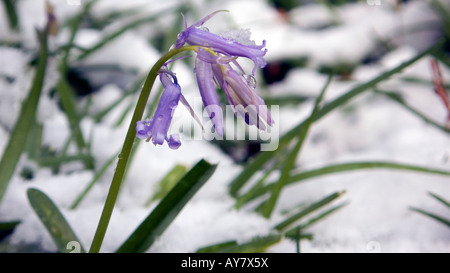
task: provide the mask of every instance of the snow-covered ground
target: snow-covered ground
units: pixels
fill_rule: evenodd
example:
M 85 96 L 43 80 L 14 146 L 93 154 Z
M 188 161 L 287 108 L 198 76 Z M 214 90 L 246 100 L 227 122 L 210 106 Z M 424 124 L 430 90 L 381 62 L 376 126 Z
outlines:
M 148 252 L 192 252 L 200 247 L 228 240 L 244 241 L 259 235 L 266 235 L 282 217 L 281 212 L 304 203 L 316 201 L 333 192 L 346 190 L 340 201 L 345 201 L 349 204 L 311 228 L 315 240 L 300 243 L 303 252 L 450 252 L 450 230 L 445 225 L 410 210 L 411 205 L 449 218 L 449 210 L 426 193 L 432 192 L 450 200 L 449 177 L 400 171 L 373 170 L 329 175 L 289 187 L 280 197 L 274 216 L 269 221 L 249 209 L 231 209 L 235 202 L 228 194 L 228 183 L 242 169 L 214 145 L 204 140 L 186 140 L 178 150 L 170 150 L 166 146 L 140 145 L 126 182 L 123 187 L 101 250 L 112 253 L 156 205 L 144 206 L 158 181 L 176 164 L 191 166 L 201 158 L 220 164 L 213 176 L 187 205 L 173 223 Z M 433 43 L 440 34 L 436 29 L 409 34 L 411 28 L 440 21 L 426 0 L 410 1 L 399 7 L 394 7 L 393 1 L 381 1 L 382 5 L 368 5 L 365 0 L 330 10 L 319 4 L 301 6 L 283 14 L 262 0 L 196 1 L 189 1 L 196 17 L 187 17 L 189 24 L 216 10 L 225 9 L 231 12 L 218 14 L 206 24 L 210 31 L 217 33 L 233 28 L 250 29 L 256 43 L 267 40 L 268 62 L 308 57 L 308 66 L 290 70 L 283 81 L 262 88 L 271 95 L 318 95 L 328 77 L 317 72 L 319 67 L 339 63 L 357 64 L 349 81 L 335 79 L 327 91 L 325 100 L 329 101 L 347 91 L 358 82 L 370 79 L 410 58 Z M 450 136 L 425 123 L 393 101 L 368 92 L 350 102 L 347 111 L 337 110 L 314 124 L 297 161 L 297 167 L 308 169 L 334 163 L 362 160 L 386 160 L 450 170 Z M 56 247 L 44 227 L 30 207 L 26 195 L 26 188 L 33 187 L 41 189 L 57 204 L 85 247 L 91 243 L 114 170 L 109 170 L 75 211 L 68 207 L 94 176 L 94 171 L 84 170 L 81 163 L 65 164 L 56 176 L 49 169 L 35 168 L 34 179 L 26 180 L 18 174 L 14 175 L 0 207 L 0 221 L 21 221 L 8 240 L 12 246 L 36 245 L 41 251 L 55 251 Z M 158 57 L 158 52 L 146 40 L 157 32 L 153 27 L 170 29 L 178 14 L 172 14 L 155 23 L 128 32 L 85 60 L 83 64 L 113 64 L 145 74 Z M 20 103 L 29 88 L 32 73 L 26 64 L 31 57 L 28 51 L 0 46 L 0 74 L 14 76 L 14 82 L 0 79 L 0 152 L 4 149 L 18 112 Z M 99 124 L 86 117 L 81 123 L 86 136 L 92 135 L 92 151 L 98 167 L 119 152 L 128 126 L 126 122 L 114 128 L 115 121 L 127 106 L 128 100 L 117 107 Z M 408 103 L 443 125 L 448 113 L 430 84 L 408 83 L 395 77 L 379 85 L 380 89 L 401 91 Z M 0 40 L 21 39 L 29 49 L 35 48 L 34 27 L 45 24 L 45 0 L 23 0 L 17 2 L 21 29 L 18 35 L 9 32 L 3 8 L 0 4 Z M 42 98 L 40 102 L 39 118 L 44 124 L 43 143 L 58 150 L 62 148 L 69 134 L 68 122 L 54 100 Z M 138 7 L 144 15 L 173 6 L 181 1 L 149 1 L 139 0 L 117 1 L 100 0 L 91 13 L 95 16 L 101 16 L 109 12 Z M 281 135 L 303 120 L 311 112 L 313 101 L 294 106 L 281 107 L 277 121 Z M 174 67 L 187 99 L 199 97 L 191 66 L 178 62 Z M 120 87 L 109 83 L 93 95 L 92 113 L 102 109 L 123 93 Z M 87 48 L 125 21 L 119 20 L 103 30 L 82 29 L 76 39 L 76 44 Z M 431 81 L 430 57 L 425 57 L 400 74 Z M 66 18 L 81 10 L 76 1 L 49 1 L 54 5 L 56 17 Z M 55 58 L 50 58 L 44 93 L 49 92 L 57 77 Z M 287 239 L 272 248 L 268 252 L 296 252 L 295 243 Z M 367 64 L 361 64 L 364 59 L 381 49 L 382 58 Z M 51 43 L 62 44 L 69 38 L 64 28 Z M 191 118 L 185 109 L 178 107 L 174 119 Z M 389 52 L 383 52 L 379 40 L 388 41 L 392 48 Z M 450 72 L 445 65 L 441 65 L 446 83 L 450 78 Z M 18 167 L 33 164 L 23 157 Z M 257 79 L 262 82 L 260 70 Z

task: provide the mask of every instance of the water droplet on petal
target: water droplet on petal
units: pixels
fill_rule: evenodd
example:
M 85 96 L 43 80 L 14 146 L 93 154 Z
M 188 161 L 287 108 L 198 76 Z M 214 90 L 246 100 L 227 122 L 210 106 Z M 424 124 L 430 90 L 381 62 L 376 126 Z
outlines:
M 203 26 L 199 28 L 199 29 L 203 31 L 210 32 L 208 28 Z
M 251 75 L 246 75 L 246 80 L 248 85 L 253 88 L 256 88 L 257 82 L 255 77 Z

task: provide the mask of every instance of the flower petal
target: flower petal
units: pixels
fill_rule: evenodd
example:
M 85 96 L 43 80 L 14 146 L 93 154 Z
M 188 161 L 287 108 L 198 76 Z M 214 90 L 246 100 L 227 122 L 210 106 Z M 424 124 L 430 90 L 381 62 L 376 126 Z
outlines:
M 195 70 L 196 74 L 197 82 L 204 106 L 211 120 L 218 135 L 221 136 L 223 135 L 223 129 L 222 112 L 214 83 L 212 67 L 209 63 L 203 61 L 199 58 L 196 59 Z

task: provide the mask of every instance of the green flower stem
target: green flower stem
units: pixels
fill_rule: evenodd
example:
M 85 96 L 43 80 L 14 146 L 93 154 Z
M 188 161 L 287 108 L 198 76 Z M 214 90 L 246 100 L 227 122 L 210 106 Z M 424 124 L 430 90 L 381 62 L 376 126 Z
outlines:
M 144 84 L 128 129 L 122 149 L 118 157 L 118 162 L 105 203 L 89 253 L 95 253 L 99 252 L 113 211 L 119 191 L 126 169 L 129 157 L 135 140 L 136 134 L 135 127 L 137 122 L 142 119 L 151 90 L 161 67 L 171 58 L 180 53 L 191 50 L 195 50 L 198 46 L 187 46 L 177 49 L 172 49 L 160 58 L 151 69 Z

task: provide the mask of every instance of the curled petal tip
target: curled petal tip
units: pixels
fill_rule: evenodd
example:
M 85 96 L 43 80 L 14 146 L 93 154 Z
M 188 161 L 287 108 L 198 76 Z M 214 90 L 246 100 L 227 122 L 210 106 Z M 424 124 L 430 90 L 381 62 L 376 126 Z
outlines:
M 218 10 L 214 12 L 213 12 L 197 22 L 192 25 L 191 27 L 199 27 L 201 26 L 207 21 L 217 14 L 217 13 L 222 12 L 230 12 L 227 10 Z

